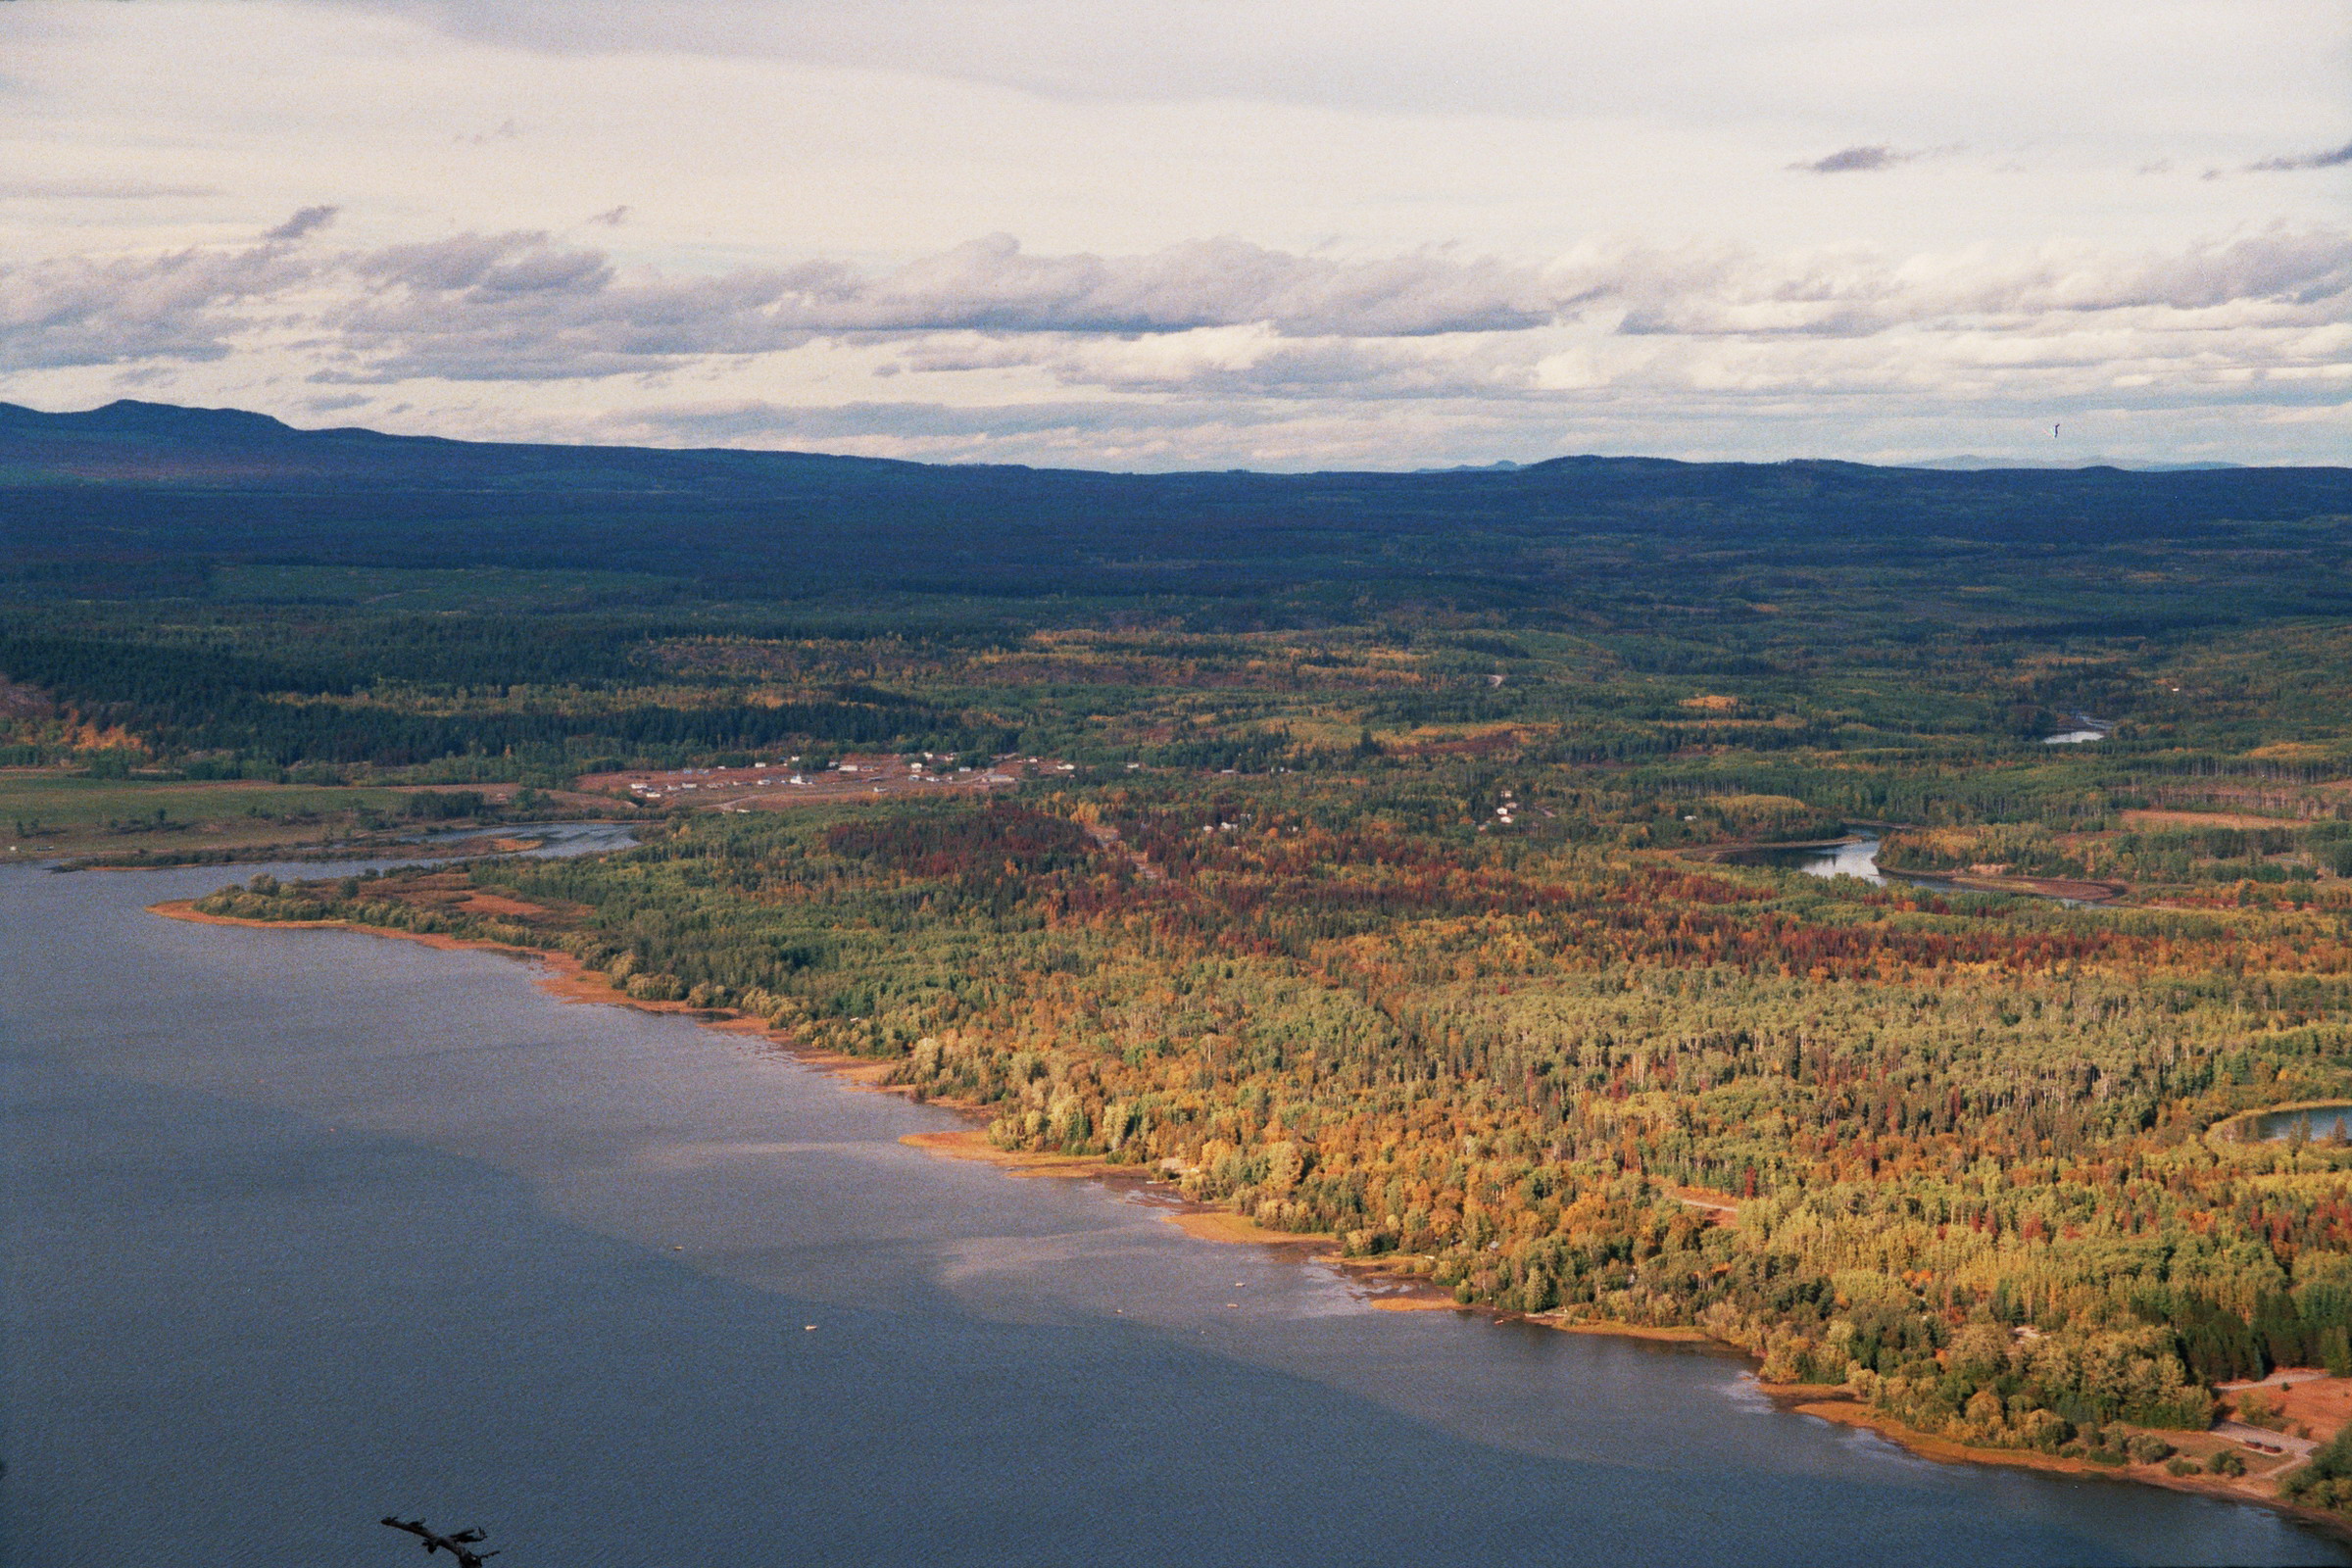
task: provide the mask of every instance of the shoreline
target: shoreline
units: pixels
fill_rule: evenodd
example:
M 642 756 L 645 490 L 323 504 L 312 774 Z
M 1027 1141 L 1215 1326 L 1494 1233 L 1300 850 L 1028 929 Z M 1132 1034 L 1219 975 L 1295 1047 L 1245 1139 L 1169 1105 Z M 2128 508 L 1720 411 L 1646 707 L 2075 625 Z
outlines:
M 1684 858 L 1704 863 L 1743 863 L 1732 858 L 1737 856 L 1766 854 L 1788 851 L 1837 848 L 1869 841 L 1868 835 L 1849 832 L 1839 837 L 1798 841 L 1743 841 L 1671 851 Z
M 1916 1431 L 1848 1397 L 1842 1386 L 1772 1385 L 1758 1380 L 1755 1387 L 1781 1410 L 1873 1433 L 1918 1456 L 1937 1463 L 1993 1465 L 2114 1483 L 2149 1485 L 2228 1502 L 2263 1507 L 2287 1516 L 2340 1542 L 2352 1544 L 2352 1520 L 2286 1500 L 2266 1487 L 2298 1466 L 2293 1462 L 2278 1463 L 2263 1474 L 2234 1478 L 2206 1475 L 2173 1476 L 2159 1464 L 2107 1466 L 2032 1449 L 1991 1448 L 1968 1445 Z
M 276 863 L 316 863 L 403 858 L 401 863 L 476 858 L 525 853 L 545 846 L 548 828 L 640 825 L 649 818 L 584 816 L 542 818 L 510 829 L 485 825 L 466 839 L 440 840 L 412 837 L 301 840 L 223 847 L 219 853 L 140 858 L 147 852 L 51 851 L 27 861 L 58 873 L 89 871 L 158 871 L 265 865 Z
M 2249 1140 L 2243 1136 L 2241 1125 L 2262 1117 L 2319 1110 L 2352 1110 L 2352 1102 L 2341 1098 L 2288 1102 L 2240 1111 L 2211 1124 L 2202 1136 L 2210 1143 L 2217 1141 L 2242 1147 L 2257 1147 L 2267 1142 L 2284 1142 L 2284 1140 Z
M 1747 1361 L 1755 1387 L 1782 1411 L 1867 1431 L 1934 1462 L 1996 1465 L 2104 1481 L 2144 1484 L 2280 1512 L 2346 1544 L 2352 1544 L 2352 1520 L 2285 1500 L 2264 1488 L 2296 1466 L 2288 1462 L 2243 1478 L 2174 1477 L 2155 1465 L 2103 1466 L 2034 1450 L 1972 1446 L 1914 1430 L 1849 1398 L 1843 1386 L 1766 1384 L 1753 1374 L 1760 1361 L 1744 1348 L 1692 1327 L 1568 1319 L 1458 1301 L 1427 1277 L 1397 1270 L 1381 1258 L 1348 1258 L 1324 1250 L 1313 1257 L 1393 1289 L 1363 1298 L 1375 1311 L 1458 1311 L 1550 1330 L 1707 1348 Z M 344 930 L 419 943 L 442 951 L 482 951 L 537 961 L 549 970 L 533 983 L 563 1003 L 628 1006 L 649 1013 L 686 1015 L 706 1028 L 756 1036 L 856 1091 L 900 1095 L 906 1091 L 878 1082 L 895 1064 L 797 1044 L 757 1015 L 628 997 L 567 953 L 489 941 L 366 925 L 346 920 L 271 921 L 197 913 L 190 899 L 146 905 L 148 914 L 198 924 L 270 930 Z M 1004 1151 L 988 1144 L 982 1126 L 905 1135 L 898 1142 L 933 1157 L 986 1163 L 1012 1177 L 1090 1180 L 1133 1188 L 1167 1187 L 1152 1166 L 1115 1164 L 1094 1156 Z M 1175 1205 L 1158 1207 L 1161 1219 L 1193 1238 L 1219 1244 L 1329 1249 L 1333 1235 L 1270 1231 L 1239 1213 L 1169 1194 Z M 973 1121 L 987 1113 L 982 1107 L 938 1097 L 922 1101 Z
M 1883 858 L 1876 863 L 1880 874 L 1927 892 L 1948 889 L 2076 901 L 2082 904 L 2109 904 L 2129 896 L 2130 886 L 2121 882 L 2072 878 L 1988 876 L 1971 872 L 1909 868 L 1886 863 Z M 1740 843 L 1699 847 L 1671 852 L 1688 860 L 1705 864 L 1768 865 L 1772 862 L 1760 858 L 1786 851 L 1824 850 L 1872 841 L 1868 834 L 1850 833 L 1838 838 L 1776 843 Z
M 1881 874 L 1920 884 L 1936 883 L 1963 890 L 2071 900 L 2084 904 L 2109 904 L 2130 894 L 2128 883 L 2082 879 L 1994 876 L 1969 872 L 1907 868 L 1880 863 Z

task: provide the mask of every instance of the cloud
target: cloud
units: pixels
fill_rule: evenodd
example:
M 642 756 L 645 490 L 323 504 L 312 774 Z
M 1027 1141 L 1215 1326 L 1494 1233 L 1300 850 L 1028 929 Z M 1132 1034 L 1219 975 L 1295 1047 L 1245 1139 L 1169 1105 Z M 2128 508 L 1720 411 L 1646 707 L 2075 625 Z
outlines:
M 2352 141 L 2333 149 L 2301 155 L 2277 157 L 2245 166 L 2246 172 L 2286 172 L 2328 169 L 2352 165 Z
M 1836 365 L 1787 343 L 1755 346 L 1692 345 L 1678 354 L 1609 366 L 1592 385 L 1530 387 L 1515 396 L 1435 395 L 1381 401 L 1337 385 L 1314 397 L 1250 397 L 1229 386 L 1149 397 L 1049 398 L 971 405 L 907 402 L 803 408 L 751 399 L 730 403 L 668 404 L 468 431 L 493 438 L 808 449 L 946 462 L 1017 463 L 1102 467 L 1398 467 L 1436 461 L 1532 460 L 1570 452 L 1673 452 L 1684 456 L 1766 458 L 1831 453 L 1874 461 L 1907 461 L 1987 449 L 2043 456 L 2053 416 L 2108 453 L 2180 462 L 2182 456 L 2327 462 L 2297 430 L 2340 428 L 2340 397 L 2281 398 L 2248 386 L 2183 379 L 2146 407 L 2119 407 L 2098 361 L 1991 375 L 1960 355 L 1872 352 L 1866 344 L 1832 344 Z
M 585 222 L 611 227 L 621 227 L 627 220 L 632 210 L 630 206 L 623 204 L 592 216 Z
M 234 251 L 187 249 L 146 258 L 55 258 L 0 269 L 0 369 L 114 365 L 156 360 L 204 361 L 226 358 L 234 340 L 254 325 L 246 308 L 308 278 L 312 270 L 275 244 Z
M 609 253 L 526 229 L 343 251 L 272 238 L 260 245 L 110 259 L 64 257 L 0 270 L 0 369 L 218 362 L 248 346 L 326 394 L 389 383 L 579 383 L 671 375 L 719 384 L 806 377 L 802 398 L 725 403 L 637 439 L 764 440 L 985 443 L 991 429 L 1076 442 L 1088 411 L 1119 406 L 1120 441 L 1148 442 L 1175 403 L 1239 428 L 1266 421 L 1269 408 L 1579 403 L 1653 394 L 1736 401 L 1884 396 L 2044 399 L 2096 387 L 2136 406 L 2182 393 L 2287 405 L 2344 399 L 2352 351 L 2352 232 L 2279 228 L 2159 251 L 2072 246 L 1892 255 L 1867 249 L 1764 252 L 1726 243 L 1587 245 L 1541 266 L 1428 248 L 1380 258 L 1302 254 L 1220 238 L 1130 255 L 1034 255 L 996 235 L 882 270 L 830 259 L 681 276 L 624 266 Z M 920 376 L 938 398 L 877 403 L 816 393 L 886 374 Z M 308 210 L 271 234 L 312 233 L 321 220 Z
M 302 208 L 281 223 L 267 231 L 264 237 L 269 240 L 286 242 L 294 241 L 332 224 L 340 213 L 340 208 L 333 205 L 316 205 Z
M 1676 279 L 1661 267 L 1642 281 L 1611 291 L 1629 305 L 1620 330 L 1635 334 L 1862 337 L 1915 325 L 1939 323 L 1987 335 L 2023 330 L 2042 318 L 2109 313 L 2197 313 L 2232 309 L 2281 324 L 2315 324 L 2340 318 L 2352 286 L 2352 233 L 2331 229 L 2284 230 L 2147 254 L 2057 245 L 2011 257 L 1971 253 L 1890 259 L 1864 253 L 1788 258 L 1738 255 Z
M 1231 421 L 1238 411 L 1200 404 L 1155 405 L 1118 399 L 957 406 L 935 402 L 858 402 L 823 407 L 795 407 L 760 400 L 717 406 L 683 406 L 616 417 L 611 427 L 695 440 L 796 439 L 821 440 L 877 436 L 911 438 L 948 437 L 966 439 L 1103 430 L 1187 429 L 1212 418 Z M 1245 422 L 1263 422 L 1243 414 Z
M 1556 116 L 1566 102 L 1609 118 L 1829 124 L 1894 112 L 2006 140 L 2047 132 L 2054 100 L 2076 113 L 2179 122 L 2181 108 L 2275 102 L 2281 90 L 2341 94 L 2334 48 L 2280 51 L 2279 36 L 2341 43 L 2341 8 L 2328 0 L 2255 0 L 2253 25 L 2161 24 L 2143 0 L 2075 0 L 2055 27 L 2050 7 L 2022 0 L 1978 0 L 1966 7 L 1884 4 L 1882 0 L 1807 0 L 1797 5 L 1732 7 L 1700 0 L 1479 0 L 1439 8 L 1420 0 L 873 0 L 847 6 L 836 0 L 331 0 L 418 19 L 454 36 L 568 59 L 604 55 L 787 59 L 829 68 L 974 80 L 1061 101 L 1334 104 L 1385 115 Z
M 1900 151 L 1883 144 L 1849 146 L 1814 161 L 1794 163 L 1787 167 L 1791 171 L 1825 174 L 1884 170 L 1913 161 L 1922 155 L 1916 152 Z
M 1522 330 L 1553 320 L 1566 302 L 1539 268 L 1430 250 L 1363 261 L 1303 256 L 1226 239 L 1188 242 L 1140 256 L 1030 256 L 1010 236 L 990 236 L 881 272 L 861 272 L 832 260 L 685 278 L 621 274 L 605 251 L 562 247 L 541 231 L 466 235 L 349 256 L 342 265 L 367 290 L 325 315 L 349 362 L 323 369 L 320 379 L 386 380 L 427 375 L 464 379 L 534 379 L 607 375 L 673 367 L 697 356 L 759 354 L 796 348 L 819 336 L 938 333 L 1153 335 L 1257 322 L 1285 335 L 1408 336 Z
M 678 368 L 703 357 L 779 354 L 823 339 L 908 342 L 900 368 L 938 373 L 1042 366 L 1058 377 L 1097 380 L 1324 378 L 1336 356 L 1355 371 L 1376 359 L 1387 375 L 1416 375 L 1429 359 L 1398 346 L 1415 339 L 1491 338 L 1593 320 L 1624 336 L 1860 338 L 1933 320 L 1980 331 L 2012 331 L 2040 317 L 2128 311 L 2191 312 L 2236 307 L 2282 321 L 2323 319 L 2352 287 L 2352 236 L 2317 230 L 2255 236 L 2149 255 L 2059 248 L 2025 255 L 1890 258 L 1868 252 L 1764 255 L 1725 245 L 1592 247 L 1540 267 L 1431 251 L 1358 260 L 1298 255 L 1231 240 L 1193 241 L 1138 256 L 1029 256 L 1007 236 L 991 236 L 880 272 L 824 260 L 692 278 L 624 273 L 604 251 L 561 246 L 541 232 L 470 235 L 352 255 L 340 267 L 367 287 L 321 315 L 340 358 L 314 377 L 331 381 L 568 379 Z M 1166 350 L 1087 345 L 1159 341 Z
M 211 362 L 224 359 L 256 328 L 256 312 L 320 276 L 321 261 L 303 258 L 295 243 L 333 220 L 337 208 L 318 206 L 304 208 L 263 235 L 261 244 L 234 248 L 191 247 L 147 256 L 61 256 L 0 267 L 0 369 L 21 370 L 84 366 L 126 366 L 149 362 Z

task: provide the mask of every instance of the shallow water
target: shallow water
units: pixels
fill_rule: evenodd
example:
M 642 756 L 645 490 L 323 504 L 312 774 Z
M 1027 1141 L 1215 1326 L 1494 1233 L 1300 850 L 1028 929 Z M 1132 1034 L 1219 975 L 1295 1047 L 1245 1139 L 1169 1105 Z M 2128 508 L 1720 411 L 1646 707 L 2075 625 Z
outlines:
M 1914 876 L 1892 877 L 1879 869 L 1876 859 L 1882 841 L 1874 836 L 1861 836 L 1841 844 L 1815 847 L 1743 851 L 1730 858 L 1740 863 L 1782 866 L 1822 878 L 1850 876 L 1877 886 L 1906 885 L 1934 889 L 1953 890 L 1952 884 L 1932 878 Z
M 1141 1555 L 1184 1562 L 1905 1563 L 2347 1562 L 2337 1547 L 2265 1511 L 2120 1484 L 1933 1464 L 1865 1434 L 1772 1410 L 1733 1356 L 1434 1314 L 1372 1311 L 1337 1270 L 1290 1255 L 1190 1240 L 1132 1196 L 926 1157 L 897 1140 L 957 1123 L 948 1112 L 857 1092 L 743 1039 L 665 1017 L 554 1002 L 515 960 L 346 933 L 212 928 L 151 918 L 141 906 L 218 886 L 220 869 L 63 876 L 0 869 L 0 1106 L 6 1113 L 5 1562 L 20 1568 L 250 1562 L 331 1568 L 408 1560 L 413 1544 L 373 1523 L 389 1510 L 491 1529 L 501 1568 L 733 1568 L 805 1563 L 1063 1564 Z
M 1754 851 L 1743 854 L 1738 858 L 1751 863 L 1784 865 L 1819 877 L 1852 876 L 1877 885 L 1886 885 L 1889 879 L 1878 869 L 1875 858 L 1882 841 L 1874 837 L 1861 837 L 1839 845 L 1802 849 Z
M 1797 849 L 1766 849 L 1741 852 L 1731 858 L 1740 863 L 1781 865 L 1822 878 L 1851 876 L 1877 886 L 1901 886 L 1930 891 L 1957 893 L 1969 891 L 1946 879 L 1914 873 L 1888 873 L 1879 870 L 1876 858 L 1883 842 L 1875 837 L 1860 837 L 1839 845 Z M 2072 898 L 2034 894 L 2066 907 L 2084 907 L 2087 901 Z
M 2273 1112 L 2253 1117 L 2243 1135 L 2251 1141 L 2284 1141 L 2299 1135 L 2307 1141 L 2352 1139 L 2352 1106 L 2327 1106 L 2297 1110 Z

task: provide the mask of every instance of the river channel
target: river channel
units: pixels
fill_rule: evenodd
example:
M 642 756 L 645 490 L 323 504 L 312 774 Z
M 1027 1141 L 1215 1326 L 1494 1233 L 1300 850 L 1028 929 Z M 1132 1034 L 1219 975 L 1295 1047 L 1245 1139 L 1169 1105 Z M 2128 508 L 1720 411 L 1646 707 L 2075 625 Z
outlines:
M 489 1530 L 499 1568 L 757 1568 L 769 1564 L 1994 1564 L 2348 1562 L 2336 1544 L 2268 1511 L 2120 1483 L 1927 1462 L 1876 1437 L 1773 1409 L 1731 1354 L 1494 1323 L 1466 1313 L 1375 1311 L 1341 1272 L 1302 1254 L 1192 1240 L 1146 1198 L 927 1157 L 900 1138 L 959 1124 L 949 1112 L 860 1092 L 748 1040 L 670 1017 L 555 1001 L 517 960 L 348 933 L 214 928 L 154 918 L 143 906 L 219 886 L 221 869 L 65 874 L 0 868 L 0 1106 L 7 1171 L 0 1557 L 11 1568 L 238 1564 L 338 1568 L 413 1561 L 415 1542 L 376 1525 L 386 1512 Z

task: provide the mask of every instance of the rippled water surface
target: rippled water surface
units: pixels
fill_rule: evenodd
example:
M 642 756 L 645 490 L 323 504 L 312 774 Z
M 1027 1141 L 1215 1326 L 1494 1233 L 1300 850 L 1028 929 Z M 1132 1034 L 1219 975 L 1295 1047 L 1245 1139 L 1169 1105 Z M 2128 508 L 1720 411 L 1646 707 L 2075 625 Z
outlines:
M 2337 1547 L 2264 1511 L 2120 1484 L 1936 1464 L 1761 1401 L 1736 1357 L 1435 1314 L 1372 1311 L 1338 1271 L 1296 1255 L 1191 1241 L 1132 1196 L 924 1157 L 899 1138 L 956 1124 L 947 1112 L 857 1092 L 737 1037 L 614 1007 L 559 1004 L 514 960 L 351 934 L 199 927 L 146 916 L 142 905 L 218 886 L 220 870 L 70 875 L 0 869 L 0 1067 L 6 1157 L 5 1561 L 14 1568 L 250 1563 L 320 1568 L 411 1561 L 415 1544 L 373 1523 L 392 1509 L 492 1530 L 500 1568 L 749 1568 L 765 1563 L 1864 1563 L 2346 1562 Z

